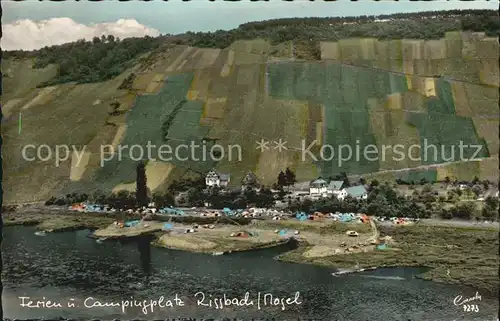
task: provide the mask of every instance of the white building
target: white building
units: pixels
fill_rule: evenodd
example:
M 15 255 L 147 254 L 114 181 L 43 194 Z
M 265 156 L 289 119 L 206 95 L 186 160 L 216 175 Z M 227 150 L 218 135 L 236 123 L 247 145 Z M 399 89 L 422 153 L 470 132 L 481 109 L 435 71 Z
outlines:
M 230 181 L 230 175 L 228 174 L 217 173 L 215 170 L 211 170 L 206 176 L 206 186 L 209 187 L 217 186 L 220 187 L 226 187 Z
M 327 193 L 327 190 L 328 182 L 321 178 L 318 178 L 310 183 L 309 190 L 310 197 L 311 196 L 321 196 Z

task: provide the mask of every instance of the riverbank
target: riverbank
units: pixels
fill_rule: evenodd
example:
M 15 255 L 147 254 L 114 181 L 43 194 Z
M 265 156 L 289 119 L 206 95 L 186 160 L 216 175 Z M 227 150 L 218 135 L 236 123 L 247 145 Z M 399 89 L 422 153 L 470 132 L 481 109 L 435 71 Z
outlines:
M 143 217 L 138 214 L 122 212 L 97 213 L 89 212 L 87 213 L 69 210 L 65 207 L 58 207 L 50 206 L 37 205 L 21 207 L 13 211 L 2 213 L 4 226 L 35 226 L 42 231 L 58 232 L 84 229 L 97 230 L 106 228 L 116 221 L 139 220 Z M 239 218 L 231 219 L 224 217 L 206 217 L 155 215 L 148 216 L 147 221 L 170 222 L 184 224 L 212 224 L 216 222 L 223 224 L 233 224 L 246 225 L 252 221 L 246 218 Z
M 311 244 L 302 244 L 298 249 L 281 255 L 278 259 L 288 262 L 311 264 L 339 268 L 351 268 L 358 264 L 362 268 L 375 266 L 380 267 L 427 267 L 431 269 L 418 277 L 424 279 L 449 284 L 454 284 L 473 287 L 479 291 L 484 291 L 491 295 L 498 296 L 499 284 L 498 276 L 499 264 L 498 256 L 499 238 L 497 229 L 477 229 L 473 228 L 425 226 L 413 225 L 415 226 L 378 226 L 381 236 L 391 236 L 395 243 L 384 250 L 378 250 L 365 253 L 356 253 L 345 255 L 336 255 L 318 258 L 311 258 L 306 255 L 307 251 L 311 249 Z
M 148 226 L 141 229 L 127 228 L 119 228 L 111 224 L 118 219 L 141 219 L 137 215 L 121 213 L 80 213 L 63 209 L 45 208 L 39 209 L 27 208 L 14 212 L 4 213 L 4 225 L 36 225 L 38 229 L 52 232 L 84 229 L 97 230 L 96 237 L 111 238 L 130 238 L 145 234 L 152 234 L 153 246 L 193 252 L 210 253 L 216 252 L 221 253 L 253 250 L 281 245 L 293 237 L 299 241 L 300 245 L 298 249 L 281 255 L 276 259 L 283 261 L 349 269 L 358 264 L 361 268 L 374 267 L 430 267 L 429 271 L 419 276 L 424 279 L 444 283 L 466 285 L 498 295 L 499 284 L 498 277 L 498 249 L 499 243 L 498 230 L 492 229 L 457 226 L 431 226 L 427 225 L 393 226 L 379 225 L 376 232 L 369 224 L 349 224 L 329 221 L 267 220 L 256 221 L 246 220 L 241 225 L 230 219 L 198 217 L 168 217 L 152 216 L 151 219 L 164 221 L 144 221 Z M 370 242 L 375 235 L 388 240 L 386 249 L 378 250 Z M 197 222 L 215 225 L 213 229 L 205 228 L 200 223 L 196 233 L 184 233 Z M 166 221 L 171 221 L 172 231 L 162 231 Z M 349 229 L 359 233 L 359 237 L 350 237 L 345 234 Z M 278 235 L 277 231 L 286 230 L 285 235 Z M 239 232 L 242 236 L 230 236 Z

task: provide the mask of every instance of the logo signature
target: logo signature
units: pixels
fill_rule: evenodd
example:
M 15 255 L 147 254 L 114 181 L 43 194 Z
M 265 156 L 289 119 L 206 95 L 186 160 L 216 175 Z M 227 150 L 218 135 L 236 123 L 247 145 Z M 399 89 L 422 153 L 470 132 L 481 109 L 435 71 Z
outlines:
M 464 312 L 479 312 L 479 306 L 476 301 L 481 301 L 481 296 L 477 291 L 474 297 L 464 297 L 461 295 L 456 296 L 453 301 L 454 305 L 457 306 L 462 306 Z
M 454 305 L 459 306 L 463 305 L 470 302 L 477 301 L 481 301 L 481 296 L 477 291 L 475 295 L 476 296 L 465 298 L 461 295 L 456 296 L 453 302 L 454 302 Z

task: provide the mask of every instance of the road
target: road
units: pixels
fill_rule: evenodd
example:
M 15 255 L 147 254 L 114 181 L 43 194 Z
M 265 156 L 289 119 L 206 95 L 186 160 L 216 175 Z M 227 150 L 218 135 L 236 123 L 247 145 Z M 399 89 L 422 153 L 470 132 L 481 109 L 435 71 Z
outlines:
M 452 220 L 430 219 L 422 219 L 417 223 L 418 225 L 437 226 L 463 227 L 483 228 L 482 229 L 488 228 L 489 229 L 500 229 L 500 225 L 499 222 L 495 222 L 489 223 L 472 221 L 456 220 Z M 382 226 L 386 226 L 395 225 L 390 221 L 385 221 L 381 222 L 376 222 Z

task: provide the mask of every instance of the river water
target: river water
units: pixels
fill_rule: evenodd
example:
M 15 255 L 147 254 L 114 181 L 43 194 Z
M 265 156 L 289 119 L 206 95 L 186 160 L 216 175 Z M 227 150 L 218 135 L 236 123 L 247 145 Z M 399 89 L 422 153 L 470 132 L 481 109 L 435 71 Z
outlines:
M 109 320 L 148 319 L 152 320 L 179 317 L 205 319 L 237 318 L 241 320 L 297 320 L 297 316 L 303 319 L 320 320 L 386 321 L 401 320 L 451 321 L 456 320 L 498 320 L 498 302 L 480 293 L 481 299 L 470 303 L 478 304 L 479 312 L 464 312 L 462 307 L 453 304 L 455 296 L 474 297 L 476 289 L 464 288 L 415 279 L 418 269 L 385 269 L 337 277 L 331 275 L 334 269 L 298 264 L 283 263 L 272 259 L 278 254 L 288 250 L 291 245 L 252 252 L 215 256 L 162 249 L 139 246 L 137 242 L 123 243 L 116 241 L 99 243 L 88 237 L 89 231 L 68 232 L 36 236 L 32 227 L 5 227 L 4 232 L 3 256 L 4 260 L 4 290 L 3 297 L 4 317 L 9 319 L 48 318 L 94 319 Z M 96 302 L 103 304 L 125 300 L 157 300 L 162 296 L 172 302 L 172 307 L 163 305 L 144 311 L 139 307 L 99 307 Z M 196 292 L 204 292 L 206 304 L 210 297 L 244 298 L 248 291 L 247 306 L 230 306 L 222 309 L 198 305 Z M 22 307 L 27 301 L 48 300 L 61 303 L 63 307 L 39 308 Z M 264 305 L 263 296 L 270 293 L 276 298 L 290 298 L 287 304 L 269 305 L 269 294 Z M 184 304 L 174 301 L 176 295 Z M 73 302 L 74 306 L 68 308 L 68 302 Z M 299 297 L 295 300 L 296 291 Z

